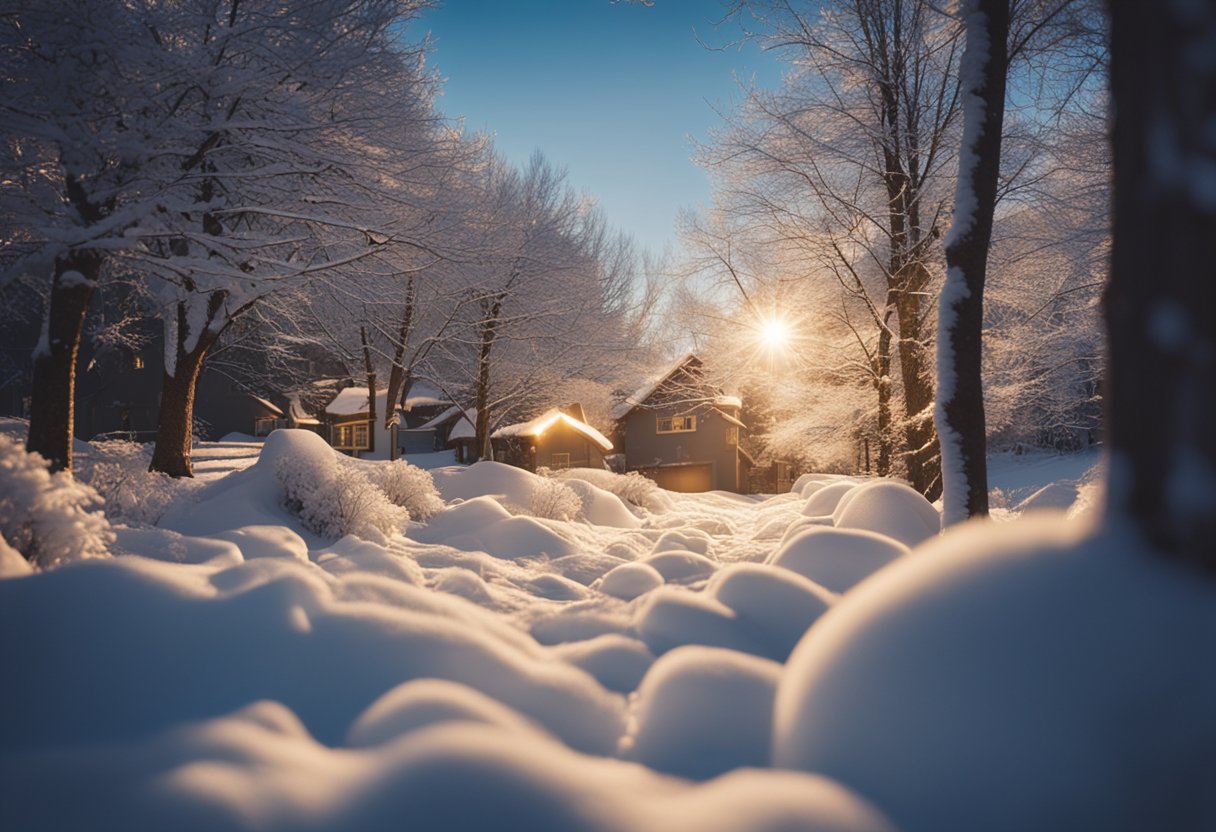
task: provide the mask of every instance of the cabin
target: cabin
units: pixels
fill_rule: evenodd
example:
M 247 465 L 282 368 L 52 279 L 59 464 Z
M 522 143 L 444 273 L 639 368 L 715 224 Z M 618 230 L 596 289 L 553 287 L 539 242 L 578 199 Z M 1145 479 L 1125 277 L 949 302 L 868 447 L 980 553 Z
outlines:
M 339 391 L 337 395 L 324 409 L 326 432 L 333 448 L 355 457 L 369 459 L 395 459 L 399 456 L 398 443 L 398 425 L 385 428 L 387 399 L 387 391 L 378 392 L 375 399 L 375 419 L 371 418 L 368 387 L 348 387 Z
M 408 432 L 421 438 L 408 440 L 414 442 L 416 447 L 423 447 L 429 442 L 428 452 L 450 449 L 455 451 L 456 463 L 468 464 L 476 460 L 475 435 L 476 409 L 462 409 L 458 406 L 452 405 L 436 416 L 415 429 Z
M 740 420 L 741 400 L 708 383 L 704 377 L 700 358 L 690 353 L 683 356 L 616 406 L 612 413 L 616 426 L 614 435 L 625 458 L 625 470 L 640 472 L 665 489 L 682 492 L 699 492 L 717 490 L 744 493 L 748 491 L 752 461 L 739 442 L 747 426 Z
M 588 424 L 582 406 L 578 403 L 559 408 L 553 408 L 529 421 L 501 427 L 490 435 L 495 460 L 534 472 L 539 468 L 559 469 L 572 468 L 605 468 L 604 456 L 613 450 L 613 443 L 595 428 Z

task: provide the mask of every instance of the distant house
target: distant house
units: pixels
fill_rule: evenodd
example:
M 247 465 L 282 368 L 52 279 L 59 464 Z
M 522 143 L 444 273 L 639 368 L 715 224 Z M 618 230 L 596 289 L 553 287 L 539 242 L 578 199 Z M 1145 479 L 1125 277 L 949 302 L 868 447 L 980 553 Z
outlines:
M 554 469 L 586 467 L 604 468 L 604 455 L 613 451 L 613 443 L 596 429 L 588 424 L 581 405 L 574 404 L 561 408 L 554 408 L 529 421 L 503 427 L 493 432 L 491 438 L 495 460 L 533 471 L 541 467 Z
M 740 446 L 740 438 L 747 426 L 739 419 L 742 403 L 738 397 L 727 395 L 704 379 L 701 359 L 690 353 L 683 356 L 664 371 L 625 399 L 612 412 L 616 425 L 615 437 L 624 454 L 626 469 L 642 473 L 666 489 L 683 492 L 721 490 L 747 493 L 752 460 Z
M 387 392 L 383 391 L 378 392 L 375 401 L 375 419 L 371 418 L 368 387 L 348 387 L 339 391 L 337 395 L 324 409 L 327 431 L 330 443 L 335 449 L 356 457 L 372 459 L 395 459 L 399 456 L 397 429 L 396 423 L 386 429 L 385 422 Z
M 476 409 L 462 410 L 459 406 L 453 405 L 409 433 L 427 435 L 431 444 L 430 450 L 434 451 L 450 449 L 456 451 L 456 461 L 460 463 L 471 463 L 475 457 L 475 433 Z M 423 444 L 419 440 L 418 447 Z

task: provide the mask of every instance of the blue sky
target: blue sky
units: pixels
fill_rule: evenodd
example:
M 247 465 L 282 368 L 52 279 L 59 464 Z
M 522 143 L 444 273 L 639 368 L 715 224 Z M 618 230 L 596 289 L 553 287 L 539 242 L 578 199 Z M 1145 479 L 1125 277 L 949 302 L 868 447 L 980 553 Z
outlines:
M 713 28 L 723 11 L 719 0 L 658 0 L 653 7 L 598 0 L 448 0 L 420 21 L 436 41 L 431 61 L 445 80 L 440 107 L 448 116 L 464 116 L 467 128 L 495 133 L 497 149 L 512 161 L 523 162 L 536 148 L 569 172 L 571 184 L 595 196 L 613 224 L 634 235 L 639 243 L 658 253 L 667 242 L 676 243 L 674 223 L 680 207 L 708 204 L 709 186 L 704 172 L 689 159 L 694 150 L 688 136 L 703 138 L 720 122 L 713 106 L 728 108 L 739 92 L 732 73 L 770 87 L 780 80 L 780 67 L 752 46 L 710 52 L 697 41 L 694 29 L 709 43 L 728 44 L 733 30 Z

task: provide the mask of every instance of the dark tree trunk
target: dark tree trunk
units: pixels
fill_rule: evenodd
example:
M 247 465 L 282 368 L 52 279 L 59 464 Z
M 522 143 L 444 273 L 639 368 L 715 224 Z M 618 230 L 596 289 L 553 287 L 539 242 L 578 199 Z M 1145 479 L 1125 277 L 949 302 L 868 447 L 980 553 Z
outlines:
M 988 513 L 985 413 L 981 370 L 984 286 L 999 177 L 1006 82 L 1009 0 L 968 0 L 965 11 L 967 45 L 963 59 L 965 119 L 954 225 L 946 242 L 947 280 L 940 298 L 938 341 L 938 398 L 936 415 L 942 452 L 942 479 L 945 496 L 943 522 L 948 525 Z
M 489 432 L 490 418 L 489 396 L 490 392 L 492 351 L 497 337 L 503 300 L 503 296 L 496 296 L 488 302 L 480 329 L 476 394 L 475 452 L 476 458 L 492 458 Z
M 895 305 L 899 328 L 898 351 L 904 402 L 903 428 L 906 468 L 910 485 L 932 501 L 941 494 L 940 460 L 937 438 L 932 418 L 932 407 L 934 399 L 932 368 L 926 346 L 926 312 L 923 296 L 929 284 L 929 274 L 922 263 L 914 260 L 900 271 Z
M 50 462 L 52 470 L 71 470 L 74 426 L 74 389 L 77 358 L 84 322 L 101 269 L 103 255 L 94 251 L 74 251 L 56 259 L 47 313 L 45 342 L 40 342 L 34 357 L 29 434 L 26 449 L 40 454 Z
M 1114 193 L 1112 272 L 1105 297 L 1109 350 L 1106 402 L 1111 464 L 1107 511 L 1115 518 L 1130 516 L 1160 551 L 1216 572 L 1216 354 L 1216 193 L 1207 174 L 1216 168 L 1216 144 L 1212 139 L 1212 124 L 1216 123 L 1216 68 L 1194 56 L 1211 54 L 1206 39 L 1216 27 L 1216 3 L 1154 4 L 1130 0 L 1111 0 Z
M 878 448 L 876 474 L 884 477 L 890 475 L 893 444 L 892 395 L 890 376 L 891 362 L 890 329 L 884 326 L 879 335 L 875 384 L 878 398 L 877 432 Z
M 185 345 L 189 340 L 189 326 L 186 305 L 179 303 L 176 311 L 177 317 L 174 371 L 171 375 L 167 367 L 163 377 L 156 440 L 149 470 L 162 472 L 174 477 L 192 477 L 193 407 L 197 382 L 207 353 L 218 339 L 220 332 L 212 330 L 211 325 L 221 311 L 226 296 L 224 292 L 214 292 L 208 299 L 208 311 L 203 332 L 199 334 L 192 349 L 187 350 Z
M 360 332 L 367 384 L 368 394 L 368 453 L 375 452 L 375 438 L 377 427 L 377 413 L 376 409 L 377 387 L 377 380 L 372 359 L 370 346 L 365 327 L 361 325 Z M 391 403 L 386 403 L 386 410 L 391 411 L 392 407 Z

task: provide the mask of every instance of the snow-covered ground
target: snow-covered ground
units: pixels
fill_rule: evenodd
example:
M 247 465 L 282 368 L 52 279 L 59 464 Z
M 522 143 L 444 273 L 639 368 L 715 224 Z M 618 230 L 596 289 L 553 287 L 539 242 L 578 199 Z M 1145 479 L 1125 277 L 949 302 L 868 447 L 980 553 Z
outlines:
M 1202 829 L 1216 817 L 1216 799 L 1195 787 L 1216 769 L 1216 678 L 1209 652 L 1216 639 L 1216 591 L 1148 561 L 1109 532 L 1091 533 L 1095 456 L 994 458 L 992 476 L 1007 517 L 1034 508 L 1072 509 L 938 535 L 938 511 L 904 485 L 883 481 L 807 475 L 785 496 L 679 495 L 603 471 L 572 471 L 550 480 L 492 462 L 457 468 L 440 455 L 416 460 L 429 470 L 444 504 L 411 498 L 403 532 L 331 539 L 305 518 L 325 509 L 298 495 L 300 470 L 335 471 L 332 452 L 312 434 L 281 430 L 262 443 L 233 437 L 198 449 L 199 486 L 183 491 L 153 526 L 116 526 L 113 558 L 91 559 L 48 570 L 0 580 L 0 829 L 237 830 L 520 829 Z M 338 463 L 383 484 L 423 481 L 382 478 L 384 463 Z

